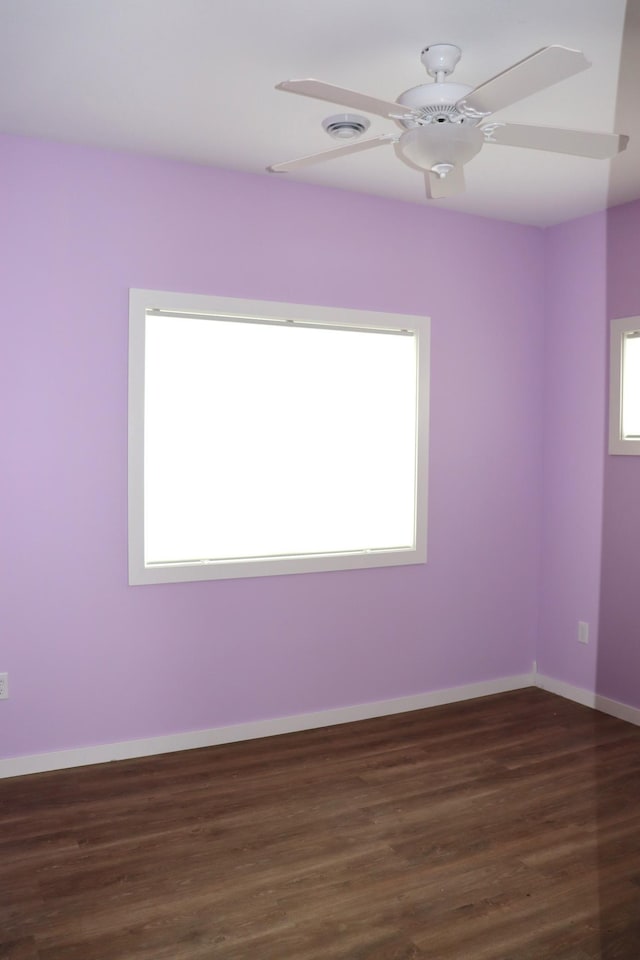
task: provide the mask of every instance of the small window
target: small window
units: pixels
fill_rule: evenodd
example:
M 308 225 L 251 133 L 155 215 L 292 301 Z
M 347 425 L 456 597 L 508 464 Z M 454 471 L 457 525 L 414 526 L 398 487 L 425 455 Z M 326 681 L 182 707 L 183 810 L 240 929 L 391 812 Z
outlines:
M 136 290 L 130 293 L 129 567 L 131 584 L 244 577 L 420 563 L 426 560 L 426 493 L 428 325 L 427 318 Z
M 614 454 L 640 455 L 640 317 L 613 320 L 611 327 L 610 367 L 610 412 L 609 453 Z

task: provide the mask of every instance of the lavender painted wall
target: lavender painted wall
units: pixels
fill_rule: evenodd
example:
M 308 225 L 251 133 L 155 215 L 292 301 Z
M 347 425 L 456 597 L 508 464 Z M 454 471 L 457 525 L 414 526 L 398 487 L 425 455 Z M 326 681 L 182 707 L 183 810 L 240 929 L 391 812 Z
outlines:
M 551 229 L 546 236 L 546 284 L 547 296 L 545 354 L 540 622 L 538 645 L 538 669 L 544 674 L 637 708 L 640 703 L 640 458 L 607 455 L 609 321 L 612 317 L 640 315 L 640 274 L 637 267 L 637 252 L 640 235 L 640 203 L 632 203 Z M 577 644 L 577 621 L 586 620 L 590 626 L 589 646 Z
M 546 321 L 543 402 L 543 461 L 540 619 L 537 660 L 540 673 L 592 691 L 595 687 L 597 666 L 605 427 L 606 407 L 606 267 L 607 229 L 605 213 L 575 220 L 546 231 Z M 590 643 L 585 646 L 577 643 L 578 620 L 590 624 Z
M 600 639 L 597 676 L 597 691 L 605 696 L 640 708 L 640 457 L 620 456 L 606 456 L 605 463 L 600 621 Z M 640 240 L 640 202 L 610 209 L 607 220 L 607 273 L 609 318 L 640 316 L 640 272 L 638 268 L 638 247 Z
M 0 668 L 10 673 L 11 699 L 0 705 L 0 756 L 12 756 L 269 718 L 420 692 L 528 671 L 534 656 L 538 586 L 543 268 L 543 234 L 538 230 L 398 202 L 173 162 L 17 138 L 0 139 L 1 240 L 4 361 L 0 408 L 7 414 L 4 435 L 6 516 L 2 552 L 2 632 Z M 128 587 L 126 566 L 127 290 L 132 286 L 432 315 L 432 368 L 429 561 L 426 566 L 235 581 Z

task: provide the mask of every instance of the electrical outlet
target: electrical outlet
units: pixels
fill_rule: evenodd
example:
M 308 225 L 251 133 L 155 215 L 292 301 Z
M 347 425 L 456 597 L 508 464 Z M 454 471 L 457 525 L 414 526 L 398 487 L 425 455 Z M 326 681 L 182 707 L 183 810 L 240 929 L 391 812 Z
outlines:
M 589 625 L 587 622 L 579 621 L 578 624 L 578 642 L 585 644 L 588 644 L 589 640 Z
M 8 682 L 8 673 L 4 672 L 5 673 L 0 673 L 0 700 L 8 699 L 9 695 Z

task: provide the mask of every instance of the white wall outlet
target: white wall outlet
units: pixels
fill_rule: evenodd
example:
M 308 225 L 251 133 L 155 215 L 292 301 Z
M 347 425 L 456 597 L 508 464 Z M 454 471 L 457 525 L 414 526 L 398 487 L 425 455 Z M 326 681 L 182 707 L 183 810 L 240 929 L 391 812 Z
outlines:
M 589 640 L 589 625 L 587 622 L 579 621 L 578 624 L 578 642 L 585 644 L 588 644 Z
M 0 674 L 0 700 L 8 699 L 9 695 L 8 682 L 8 673 L 4 672 Z

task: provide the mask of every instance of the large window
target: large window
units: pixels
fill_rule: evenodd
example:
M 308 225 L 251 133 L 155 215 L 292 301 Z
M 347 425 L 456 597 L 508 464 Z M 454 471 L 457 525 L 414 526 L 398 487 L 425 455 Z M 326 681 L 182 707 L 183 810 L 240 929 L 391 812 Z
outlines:
M 426 560 L 426 476 L 428 385 L 428 322 L 427 318 L 138 290 L 130 293 L 129 565 L 130 584 L 241 577 L 417 563 Z
M 640 455 L 640 317 L 613 320 L 611 327 L 610 370 L 610 413 L 609 452 L 613 454 L 623 454 Z

